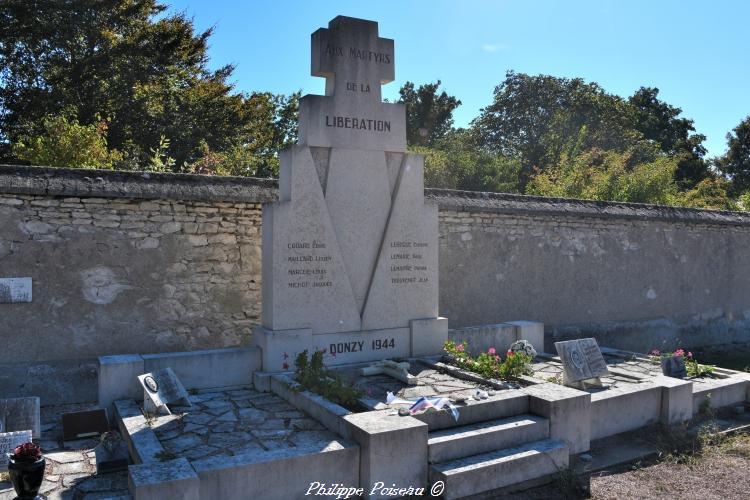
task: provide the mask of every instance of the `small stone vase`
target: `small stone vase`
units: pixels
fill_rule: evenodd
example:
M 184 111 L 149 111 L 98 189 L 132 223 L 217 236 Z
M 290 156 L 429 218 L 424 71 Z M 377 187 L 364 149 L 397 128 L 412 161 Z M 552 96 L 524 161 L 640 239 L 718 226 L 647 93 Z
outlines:
M 16 461 L 11 458 L 8 464 L 8 470 L 11 482 L 14 488 L 19 500 L 31 500 L 41 498 L 38 495 L 44 476 L 46 461 L 44 457 L 34 462 L 22 461 Z

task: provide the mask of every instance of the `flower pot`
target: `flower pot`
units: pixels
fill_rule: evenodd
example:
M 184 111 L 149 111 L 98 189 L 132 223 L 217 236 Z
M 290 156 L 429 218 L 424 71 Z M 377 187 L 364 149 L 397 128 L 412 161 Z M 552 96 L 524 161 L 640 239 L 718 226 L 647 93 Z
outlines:
M 674 356 L 662 358 L 661 363 L 662 373 L 667 376 L 677 378 L 685 378 L 687 374 L 684 357 L 675 355 Z
M 36 499 L 43 480 L 46 462 L 45 457 L 33 462 L 27 461 L 16 461 L 11 458 L 8 464 L 8 468 L 9 476 L 19 500 Z

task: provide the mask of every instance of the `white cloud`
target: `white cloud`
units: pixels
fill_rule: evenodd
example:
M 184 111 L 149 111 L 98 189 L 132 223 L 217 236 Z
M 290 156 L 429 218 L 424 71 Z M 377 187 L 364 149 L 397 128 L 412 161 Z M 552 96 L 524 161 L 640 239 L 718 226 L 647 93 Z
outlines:
M 506 52 L 510 50 L 510 46 L 506 44 L 500 43 L 488 43 L 481 46 L 482 50 L 486 52 L 492 53 L 497 52 Z

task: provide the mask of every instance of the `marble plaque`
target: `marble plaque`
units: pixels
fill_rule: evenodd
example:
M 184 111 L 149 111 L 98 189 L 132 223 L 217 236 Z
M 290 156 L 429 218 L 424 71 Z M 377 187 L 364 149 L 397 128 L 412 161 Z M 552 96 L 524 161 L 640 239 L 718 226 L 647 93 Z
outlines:
M 0 472 L 4 472 L 8 470 L 8 466 L 9 460 L 7 454 L 11 454 L 16 447 L 21 444 L 32 441 L 32 431 L 28 430 L 22 431 L 0 433 Z
M 69 412 L 62 415 L 63 441 L 65 441 L 88 437 L 98 437 L 103 433 L 109 430 L 109 424 L 106 409 L 96 409 L 94 410 L 87 410 L 76 412 Z
M 562 362 L 566 380 L 568 382 L 576 382 L 584 380 L 593 379 L 609 373 L 607 367 L 597 343 L 595 339 L 590 338 L 559 342 L 555 342 L 555 347 Z
M 176 376 L 171 368 L 167 368 L 137 376 L 144 390 L 144 405 L 150 407 L 149 402 L 157 410 L 169 412 L 168 405 L 187 406 L 191 406 L 188 394 L 184 387 Z
M 0 278 L 0 303 L 25 303 L 32 302 L 32 278 L 28 277 L 24 277 L 22 278 Z

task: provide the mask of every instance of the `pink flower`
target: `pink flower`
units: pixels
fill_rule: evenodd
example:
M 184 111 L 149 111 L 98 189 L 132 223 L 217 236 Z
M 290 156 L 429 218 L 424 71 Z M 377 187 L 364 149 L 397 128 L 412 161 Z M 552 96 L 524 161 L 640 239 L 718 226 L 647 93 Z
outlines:
M 678 348 L 674 353 L 675 356 L 684 356 L 685 354 L 685 353 L 684 349 L 680 348 Z
M 692 352 L 688 352 L 687 354 L 687 358 L 691 360 L 693 359 L 693 354 Z
M 500 361 L 500 357 L 499 355 L 495 355 L 495 360 L 499 362 Z
M 491 355 L 495 355 L 496 353 L 496 349 L 494 347 L 490 347 L 488 350 L 488 353 Z
M 658 349 L 654 349 L 650 351 L 649 355 L 654 356 L 660 356 L 661 354 L 660 350 Z
M 456 345 L 456 350 L 460 352 L 463 352 L 465 348 L 463 343 Z

